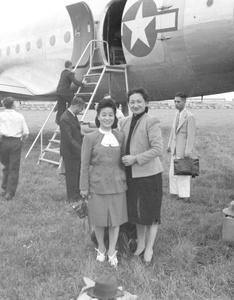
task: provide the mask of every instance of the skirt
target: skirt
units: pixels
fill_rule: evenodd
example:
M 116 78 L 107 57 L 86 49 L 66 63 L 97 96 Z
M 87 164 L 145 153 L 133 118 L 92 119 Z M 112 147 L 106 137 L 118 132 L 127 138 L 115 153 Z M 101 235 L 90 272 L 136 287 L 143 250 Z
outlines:
M 135 178 L 127 177 L 127 183 L 128 187 L 127 194 L 127 200 L 128 218 L 129 222 L 136 224 L 147 225 L 151 225 L 155 223 L 161 224 L 161 215 L 162 193 L 162 173 L 160 173 L 155 175 L 147 177 Z
M 124 191 L 123 193 L 113 194 L 99 194 L 91 193 L 88 203 L 89 216 L 91 224 L 97 226 L 102 226 L 106 227 L 108 226 L 113 227 L 118 226 L 128 221 L 127 212 L 126 194 Z

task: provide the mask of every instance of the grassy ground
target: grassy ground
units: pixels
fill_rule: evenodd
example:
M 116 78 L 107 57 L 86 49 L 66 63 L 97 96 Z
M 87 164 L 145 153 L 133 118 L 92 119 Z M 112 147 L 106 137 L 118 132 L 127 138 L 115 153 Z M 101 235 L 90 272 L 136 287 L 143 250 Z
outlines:
M 200 158 L 201 168 L 201 175 L 192 181 L 191 204 L 169 200 L 168 181 L 169 157 L 165 150 L 162 160 L 164 168 L 164 191 L 162 211 L 162 221 L 155 245 L 155 258 L 151 267 L 144 267 L 138 259 L 122 260 L 116 272 L 105 263 L 101 265 L 95 261 L 94 247 L 90 240 L 87 229 L 83 227 L 83 222 L 78 219 L 70 204 L 66 203 L 65 184 L 63 176 L 58 175 L 55 167 L 43 163 L 36 165 L 41 146 L 37 143 L 25 161 L 24 157 L 48 113 L 44 111 L 22 111 L 29 126 L 31 134 L 23 149 L 20 181 L 16 196 L 10 203 L 0 199 L 0 300 L 64 300 L 75 299 L 83 284 L 82 277 L 86 276 L 95 279 L 102 274 L 112 272 L 116 274 L 119 284 L 132 293 L 138 295 L 140 300 L 193 300 L 211 299 L 216 300 L 234 300 L 234 244 L 222 241 L 222 211 L 234 197 L 234 134 L 234 109 L 218 109 L 216 110 L 193 110 L 197 121 L 196 148 Z M 165 148 L 168 140 L 170 128 L 175 111 L 163 109 L 161 110 L 151 110 L 151 114 L 156 114 L 161 122 Z M 53 116 L 46 128 L 45 139 L 51 138 L 51 130 L 56 128 Z

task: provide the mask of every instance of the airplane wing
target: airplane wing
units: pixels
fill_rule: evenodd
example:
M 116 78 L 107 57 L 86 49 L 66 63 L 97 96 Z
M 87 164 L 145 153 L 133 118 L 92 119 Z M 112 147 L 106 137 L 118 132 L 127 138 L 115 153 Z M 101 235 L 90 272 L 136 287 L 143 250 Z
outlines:
M 0 75 L 0 93 L 9 93 L 22 94 L 30 96 L 33 96 L 33 93 L 25 86 L 12 79 L 5 77 Z

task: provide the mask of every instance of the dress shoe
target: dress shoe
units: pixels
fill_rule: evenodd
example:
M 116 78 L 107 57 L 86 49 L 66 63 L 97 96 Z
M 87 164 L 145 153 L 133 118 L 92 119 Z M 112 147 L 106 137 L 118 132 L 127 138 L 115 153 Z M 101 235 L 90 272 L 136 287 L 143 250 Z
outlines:
M 96 260 L 100 262 L 104 262 L 106 258 L 106 249 L 103 253 L 98 250 L 100 249 L 95 248 L 96 252 L 97 250 L 97 255 Z
M 135 256 L 139 256 L 139 257 L 143 258 L 145 250 L 145 247 L 140 253 L 136 251 L 135 251 L 133 255 Z
M 188 197 L 181 197 L 178 199 L 186 203 L 190 203 L 190 198 Z
M 13 199 L 13 197 L 10 193 L 6 193 L 5 198 L 5 200 L 9 201 Z
M 117 268 L 118 262 L 117 256 L 117 252 L 116 250 L 112 256 L 111 255 L 110 257 L 108 253 L 108 261 L 110 265 L 116 268 Z
M 152 262 L 153 254 L 153 250 L 151 251 L 145 251 L 144 256 L 143 262 L 145 265 L 146 266 L 150 266 Z
M 170 194 L 170 198 L 174 201 L 174 200 L 178 200 L 179 199 L 178 194 Z

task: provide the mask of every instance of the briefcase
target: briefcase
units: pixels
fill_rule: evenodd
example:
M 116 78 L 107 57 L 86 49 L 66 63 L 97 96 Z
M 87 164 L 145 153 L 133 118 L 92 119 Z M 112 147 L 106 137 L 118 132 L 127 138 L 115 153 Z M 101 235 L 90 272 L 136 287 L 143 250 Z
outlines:
M 174 159 L 174 175 L 181 176 L 192 176 L 193 179 L 195 176 L 199 176 L 199 159 L 185 158 L 183 159 Z

